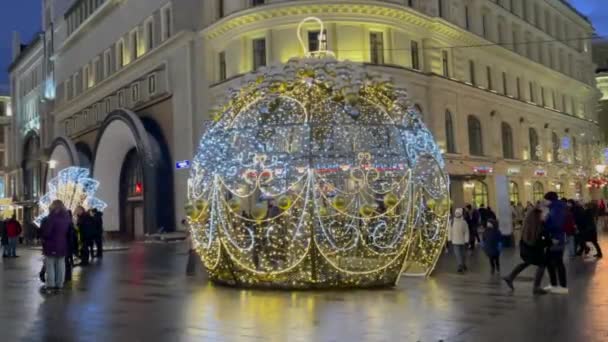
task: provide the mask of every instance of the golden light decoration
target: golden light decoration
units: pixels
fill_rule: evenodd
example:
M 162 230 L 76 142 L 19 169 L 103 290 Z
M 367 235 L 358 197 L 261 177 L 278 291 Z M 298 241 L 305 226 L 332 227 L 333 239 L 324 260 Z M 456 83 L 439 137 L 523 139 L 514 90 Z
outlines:
M 237 286 L 283 288 L 321 288 L 391 286 L 403 275 L 428 275 L 433 270 L 445 242 L 449 207 L 434 203 L 448 203 L 448 180 L 444 173 L 444 162 L 436 142 L 407 98 L 407 92 L 359 64 L 338 61 L 324 48 L 303 58 L 294 58 L 285 64 L 268 67 L 246 76 L 241 87 L 230 91 L 224 105 L 214 110 L 217 120 L 206 128 L 194 160 L 188 185 L 189 208 L 206 211 L 206 215 L 188 217 L 196 247 L 212 279 L 219 283 Z

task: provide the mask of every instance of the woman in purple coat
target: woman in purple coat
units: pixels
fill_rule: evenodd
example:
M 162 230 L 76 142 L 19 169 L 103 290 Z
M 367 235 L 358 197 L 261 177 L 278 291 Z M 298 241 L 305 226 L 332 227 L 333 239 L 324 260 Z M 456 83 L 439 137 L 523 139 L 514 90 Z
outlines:
M 45 256 L 46 276 L 46 290 L 55 291 L 63 288 L 65 273 L 65 258 L 68 253 L 68 233 L 71 220 L 63 202 L 56 200 L 50 205 L 49 214 L 41 224 L 41 232 L 43 243 L 43 255 Z

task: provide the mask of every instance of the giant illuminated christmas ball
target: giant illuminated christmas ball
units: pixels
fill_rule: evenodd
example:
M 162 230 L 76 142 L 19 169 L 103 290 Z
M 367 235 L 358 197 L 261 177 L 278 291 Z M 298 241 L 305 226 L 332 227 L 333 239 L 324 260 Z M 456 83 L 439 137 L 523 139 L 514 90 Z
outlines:
M 358 64 L 337 61 L 328 54 L 318 54 L 262 69 L 247 76 L 239 89 L 232 90 L 224 105 L 216 110 L 214 123 L 207 127 L 193 162 L 188 194 L 190 202 L 186 209 L 195 246 L 213 281 L 236 286 L 281 288 L 320 288 L 390 286 L 395 284 L 402 273 L 426 275 L 432 271 L 445 241 L 449 207 L 448 184 L 440 151 L 431 134 L 411 105 L 405 90 Z

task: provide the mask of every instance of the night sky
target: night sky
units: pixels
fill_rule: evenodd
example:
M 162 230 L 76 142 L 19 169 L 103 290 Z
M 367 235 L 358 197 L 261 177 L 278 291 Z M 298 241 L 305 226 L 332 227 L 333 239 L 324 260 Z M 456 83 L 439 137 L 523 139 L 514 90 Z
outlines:
M 5 4 L 3 9 L 0 13 L 0 84 L 8 84 L 8 78 L 6 70 L 11 60 L 11 40 L 13 30 L 19 31 L 23 42 L 31 40 L 35 33 L 40 30 L 41 23 L 40 22 L 41 0 L 4 0 L 10 4 Z M 606 6 L 607 0 L 570 0 L 570 2 L 584 14 L 590 17 L 599 35 L 608 36 L 608 10 Z

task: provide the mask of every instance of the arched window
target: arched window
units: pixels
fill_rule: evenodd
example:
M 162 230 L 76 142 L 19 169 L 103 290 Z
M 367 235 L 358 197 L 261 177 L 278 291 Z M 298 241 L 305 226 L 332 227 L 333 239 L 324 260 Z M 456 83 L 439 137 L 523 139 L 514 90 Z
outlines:
M 560 141 L 556 133 L 554 131 L 552 134 L 552 156 L 553 162 L 559 162 L 559 155 Z
M 445 114 L 445 119 L 446 141 L 446 148 L 448 153 L 456 153 L 455 141 L 454 132 L 453 121 L 451 112 L 448 110 Z
M 509 184 L 509 194 L 510 202 L 516 204 L 520 202 L 520 196 L 519 191 L 518 184 L 512 181 L 510 181 Z
M 483 205 L 487 206 L 489 201 L 488 186 L 483 182 L 479 181 L 475 181 L 474 184 L 472 194 L 474 204 L 478 207 L 479 207 Z
M 501 125 L 501 130 L 503 150 L 503 157 L 507 159 L 514 159 L 513 139 L 513 135 L 511 126 L 504 122 Z
M 537 133 L 535 129 L 533 128 L 529 128 L 529 135 L 530 155 L 530 159 L 536 161 L 540 160 L 539 159 L 538 151 L 539 147 L 539 142 Z
M 542 183 L 540 182 L 535 182 L 533 186 L 533 201 L 537 202 L 543 200 L 544 196 L 544 188 Z
M 582 198 L 583 188 L 582 184 L 579 182 L 578 181 L 575 185 L 575 193 L 576 199 L 580 199 L 579 200 Z
M 562 183 L 556 183 L 555 186 L 556 192 L 558 195 L 560 199 L 565 197 L 565 191 L 564 184 Z
M 470 154 L 476 156 L 483 156 L 483 146 L 481 125 L 479 119 L 473 115 L 469 115 L 468 120 L 469 150 Z
M 571 162 L 575 163 L 577 162 L 578 156 L 577 142 L 575 137 L 573 135 L 571 139 L 572 149 L 573 159 L 575 159 Z

